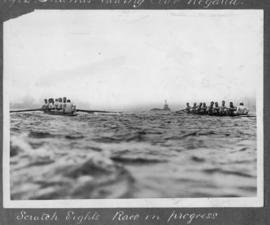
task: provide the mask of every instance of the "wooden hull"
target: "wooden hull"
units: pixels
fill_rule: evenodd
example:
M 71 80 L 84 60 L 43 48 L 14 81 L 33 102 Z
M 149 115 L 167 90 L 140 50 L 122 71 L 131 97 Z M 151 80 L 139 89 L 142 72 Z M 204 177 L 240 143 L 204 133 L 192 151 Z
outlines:
M 44 111 L 45 114 L 52 115 L 67 116 L 77 116 L 77 113 L 64 113 L 60 111 Z

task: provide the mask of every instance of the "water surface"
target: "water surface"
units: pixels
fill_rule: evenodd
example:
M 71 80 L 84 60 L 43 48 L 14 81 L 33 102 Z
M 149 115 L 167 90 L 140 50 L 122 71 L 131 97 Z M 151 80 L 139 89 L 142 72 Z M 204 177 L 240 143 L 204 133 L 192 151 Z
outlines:
M 10 157 L 11 199 L 80 199 L 103 198 L 153 198 L 160 197 L 164 198 L 181 197 L 247 197 L 256 195 L 256 118 L 217 117 L 179 114 L 138 113 L 118 115 L 90 114 L 81 113 L 76 117 L 50 116 L 37 111 L 29 113 L 11 113 L 11 142 Z

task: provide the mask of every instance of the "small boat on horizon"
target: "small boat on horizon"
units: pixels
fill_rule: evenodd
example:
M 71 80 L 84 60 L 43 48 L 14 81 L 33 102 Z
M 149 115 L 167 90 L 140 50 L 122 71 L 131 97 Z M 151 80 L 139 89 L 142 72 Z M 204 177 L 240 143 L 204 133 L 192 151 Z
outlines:
M 166 99 L 163 107 L 164 108 L 154 108 L 149 111 L 154 112 L 167 112 L 165 113 L 171 112 L 171 109 L 170 109 L 168 104 Z

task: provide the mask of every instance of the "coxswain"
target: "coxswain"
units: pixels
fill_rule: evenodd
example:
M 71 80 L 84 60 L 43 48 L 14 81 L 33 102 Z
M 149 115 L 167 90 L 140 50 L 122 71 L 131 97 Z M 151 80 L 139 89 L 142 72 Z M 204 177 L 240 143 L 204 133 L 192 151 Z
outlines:
M 65 104 L 65 107 L 63 109 L 64 113 L 72 113 L 73 111 L 73 105 L 69 99 L 68 99 Z
M 75 105 L 71 103 L 72 105 L 72 111 L 75 112 L 76 110 L 76 105 Z
M 44 99 L 44 103 L 42 107 L 43 110 L 46 111 L 47 111 L 49 107 L 48 102 L 48 100 L 46 99 Z
M 236 114 L 241 115 L 247 115 L 249 111 L 247 107 L 245 107 L 243 102 L 242 101 L 239 105 L 238 107 L 237 105 Z
M 190 113 L 191 111 L 191 107 L 189 103 L 187 101 L 186 105 L 185 112 Z

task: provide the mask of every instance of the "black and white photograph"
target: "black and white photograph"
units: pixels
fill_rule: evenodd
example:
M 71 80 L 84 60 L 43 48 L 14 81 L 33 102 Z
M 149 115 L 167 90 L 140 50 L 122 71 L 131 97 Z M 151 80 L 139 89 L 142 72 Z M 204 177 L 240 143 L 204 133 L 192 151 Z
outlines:
M 28 14 L 4 22 L 3 35 L 4 142 L 3 175 L 4 207 L 196 207 L 258 207 L 263 205 L 263 10 L 257 10 L 50 10 L 36 10 Z

